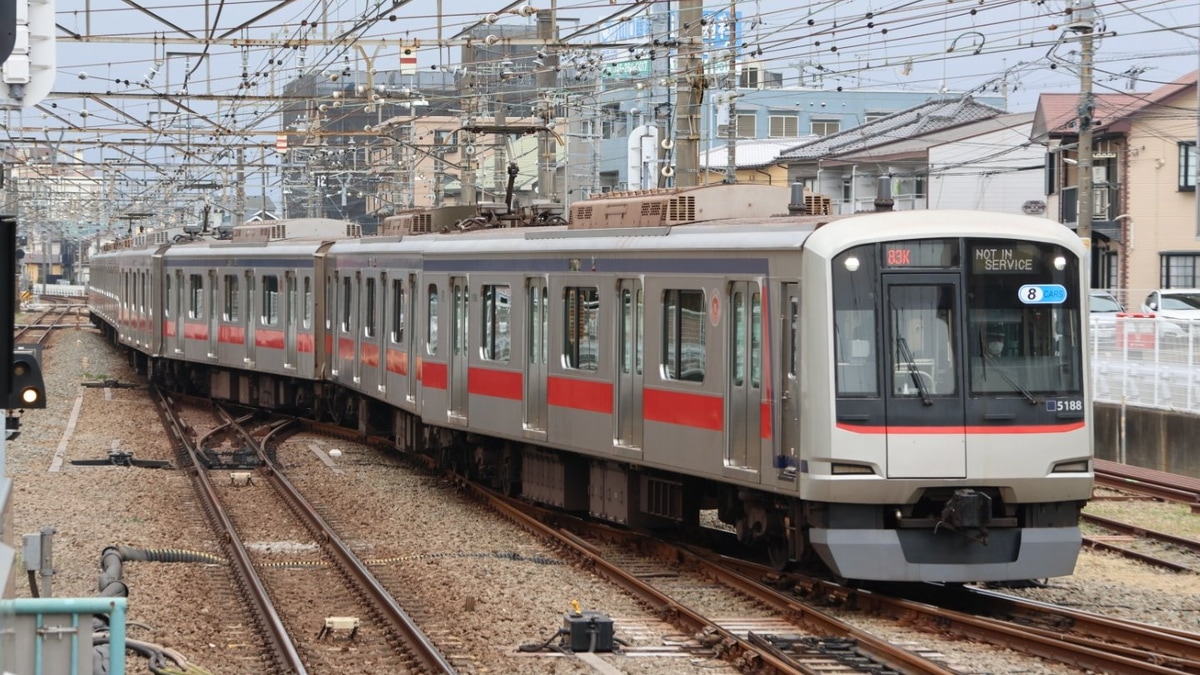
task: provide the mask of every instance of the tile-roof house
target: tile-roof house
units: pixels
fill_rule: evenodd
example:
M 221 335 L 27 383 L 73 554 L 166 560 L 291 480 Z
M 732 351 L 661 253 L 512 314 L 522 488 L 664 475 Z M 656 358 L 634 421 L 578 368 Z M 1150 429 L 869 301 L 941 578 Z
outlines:
M 879 177 L 891 174 L 890 168 L 872 160 L 861 166 L 850 158 L 883 146 L 1002 115 L 1002 110 L 976 101 L 968 96 L 954 99 L 930 101 L 796 147 L 780 156 L 788 165 L 789 180 L 805 183 L 807 192 L 823 195 L 832 201 L 835 213 L 848 213 L 872 209 Z M 902 194 L 893 194 L 897 209 L 926 208 L 922 182 L 914 177 L 900 185 Z
M 1093 252 L 1092 283 L 1093 287 L 1139 289 L 1122 300 L 1140 306 L 1143 288 L 1200 286 L 1200 244 L 1197 240 L 1196 203 L 1196 71 L 1145 93 L 1099 93 L 1094 95 L 1093 132 Z M 1077 229 L 1078 93 L 1049 93 L 1040 95 L 1030 139 L 1047 146 L 1046 185 L 1048 213 L 1058 221 Z
M 819 137 L 810 135 L 801 137 L 738 139 L 734 147 L 734 157 L 736 164 L 737 183 L 762 183 L 784 186 L 788 184 L 787 166 L 780 157 L 799 144 L 819 139 Z M 700 157 L 700 165 L 707 173 L 703 174 L 709 183 L 722 182 L 725 178 L 729 164 L 728 144 L 706 150 Z

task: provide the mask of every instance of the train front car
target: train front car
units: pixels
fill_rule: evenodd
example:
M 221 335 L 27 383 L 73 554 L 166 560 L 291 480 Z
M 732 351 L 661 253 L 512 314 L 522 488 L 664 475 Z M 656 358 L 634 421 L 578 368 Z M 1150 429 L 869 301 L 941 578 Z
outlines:
M 806 449 L 800 469 L 809 543 L 831 569 L 849 579 L 957 582 L 1046 578 L 1072 574 L 1082 540 L 1077 519 L 1092 489 L 1092 443 L 1085 348 L 1086 287 L 1081 277 L 1086 253 L 1078 237 L 1062 225 L 1030 217 L 968 212 L 915 211 L 850 218 L 820 228 L 806 243 L 807 300 L 827 309 L 831 329 L 812 336 L 813 371 L 833 395 L 809 392 L 811 419 L 829 421 L 808 425 Z

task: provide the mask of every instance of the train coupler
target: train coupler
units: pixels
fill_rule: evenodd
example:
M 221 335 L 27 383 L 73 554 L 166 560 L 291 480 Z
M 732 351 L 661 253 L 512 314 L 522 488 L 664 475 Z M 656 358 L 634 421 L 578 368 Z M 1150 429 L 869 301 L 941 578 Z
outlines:
M 987 527 L 991 524 L 992 500 L 990 496 L 972 489 L 956 489 L 953 496 L 945 503 L 935 530 L 944 527 L 954 531 L 962 531 L 970 529 L 977 529 L 979 534 L 970 538 L 983 544 L 987 544 Z

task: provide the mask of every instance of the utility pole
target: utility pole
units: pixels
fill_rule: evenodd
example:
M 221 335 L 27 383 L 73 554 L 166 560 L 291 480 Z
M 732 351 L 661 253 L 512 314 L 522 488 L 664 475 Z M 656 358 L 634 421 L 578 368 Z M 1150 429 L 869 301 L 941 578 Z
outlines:
M 703 0 L 680 0 L 679 52 L 682 72 L 677 82 L 677 108 L 676 112 L 677 128 L 675 186 L 680 187 L 693 187 L 699 184 L 699 132 L 700 106 L 705 88 L 705 78 L 703 72 L 701 30 Z
M 1089 287 L 1093 283 L 1091 247 L 1092 242 L 1093 194 L 1093 126 L 1095 103 L 1092 89 L 1094 48 L 1094 7 L 1091 0 L 1082 0 L 1070 28 L 1080 34 L 1080 96 L 1078 106 L 1079 132 L 1078 139 L 1078 187 L 1077 232 L 1088 251 L 1087 272 Z
M 728 69 L 728 91 L 729 120 L 727 128 L 728 133 L 726 182 L 732 184 L 737 182 L 737 171 L 736 148 L 738 131 L 737 122 L 738 75 L 736 69 L 738 48 L 737 43 L 737 37 L 736 0 L 731 0 L 729 8 L 729 38 L 728 42 L 730 55 Z
M 538 132 L 538 173 L 537 194 L 540 199 L 561 203 L 565 201 L 565 197 L 559 194 L 556 184 L 557 167 L 556 163 L 557 147 L 548 130 L 544 129 Z M 536 79 L 539 91 L 543 96 L 540 111 L 544 127 L 548 127 L 554 118 L 554 101 L 547 93 L 557 85 L 558 59 L 557 53 L 548 53 L 541 59 L 542 63 L 537 72 Z M 539 10 L 537 14 L 537 36 L 547 44 L 557 44 L 558 34 L 556 23 L 556 11 L 552 10 Z

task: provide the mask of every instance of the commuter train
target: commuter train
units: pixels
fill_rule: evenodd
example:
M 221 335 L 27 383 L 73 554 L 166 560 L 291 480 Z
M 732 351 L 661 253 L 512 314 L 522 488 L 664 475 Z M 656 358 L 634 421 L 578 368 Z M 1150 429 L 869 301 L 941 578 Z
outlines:
M 764 186 L 722 186 L 615 194 L 573 204 L 568 226 L 479 228 L 457 206 L 389 218 L 376 236 L 363 236 L 348 222 L 305 219 L 241 225 L 228 241 L 164 231 L 134 235 L 93 257 L 89 301 L 94 322 L 153 379 L 204 396 L 319 417 L 394 438 L 399 451 L 428 453 L 522 497 L 640 528 L 692 527 L 712 513 L 777 564 L 822 561 L 834 574 L 848 579 L 957 582 L 1034 579 L 1072 574 L 1080 546 L 1079 514 L 1092 489 L 1091 410 L 1086 359 L 1085 246 L 1061 224 L 1033 217 L 966 211 L 908 211 L 837 217 L 788 214 L 788 190 Z

